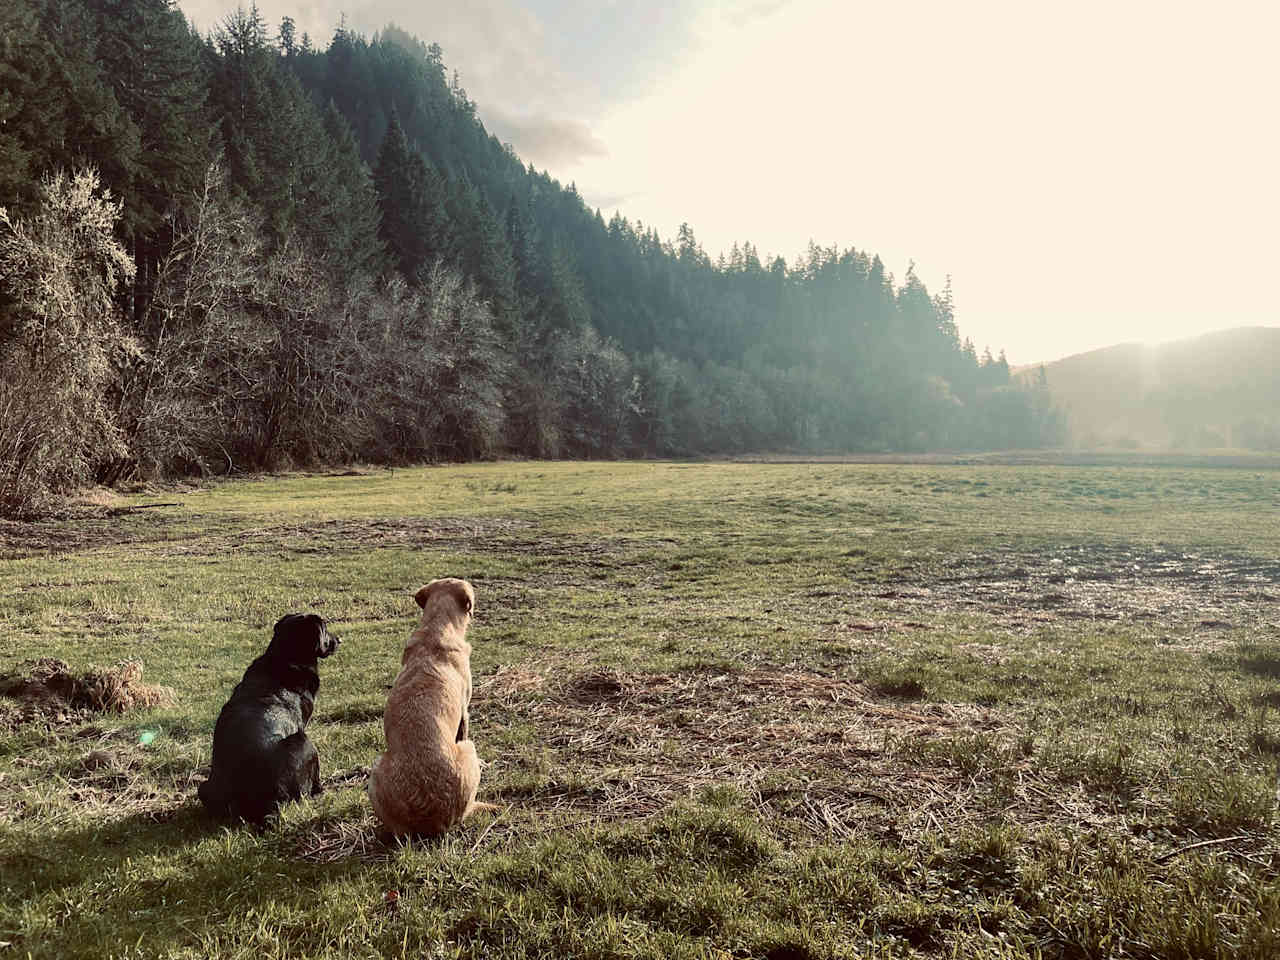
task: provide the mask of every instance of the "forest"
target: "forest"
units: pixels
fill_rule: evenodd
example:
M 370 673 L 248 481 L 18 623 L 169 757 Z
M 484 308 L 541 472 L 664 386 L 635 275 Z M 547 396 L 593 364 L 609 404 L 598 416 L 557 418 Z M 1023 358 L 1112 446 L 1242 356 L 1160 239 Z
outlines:
M 712 257 L 687 224 L 665 240 L 650 225 L 591 209 L 577 190 L 522 162 L 511 146 L 490 135 L 442 51 L 391 25 L 369 38 L 340 27 L 326 45 L 298 33 L 291 19 L 268 26 L 255 7 L 230 13 L 207 37 L 197 34 L 169 0 L 5 0 L 0 17 L 0 512 L 23 516 L 80 484 L 350 462 L 403 463 L 513 456 L 563 458 L 724 456 L 751 451 L 815 453 L 1022 448 L 1060 443 L 1064 425 L 1042 381 L 1012 382 L 1007 361 L 960 338 L 950 288 L 932 294 L 910 268 L 898 279 L 870 251 L 812 245 L 791 264 L 744 241 Z

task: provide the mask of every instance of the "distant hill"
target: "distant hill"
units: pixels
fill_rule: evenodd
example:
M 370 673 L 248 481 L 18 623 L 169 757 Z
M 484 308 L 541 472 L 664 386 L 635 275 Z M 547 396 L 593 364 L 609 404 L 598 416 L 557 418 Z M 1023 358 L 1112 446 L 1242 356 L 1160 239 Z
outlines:
M 1280 450 L 1280 327 L 1242 327 L 1157 345 L 1127 343 L 1079 354 L 1043 365 L 1053 401 L 1067 413 L 1071 441 L 1076 447 L 1149 449 L 1228 448 Z M 1038 364 L 1014 369 L 1015 377 L 1034 383 L 1042 366 Z

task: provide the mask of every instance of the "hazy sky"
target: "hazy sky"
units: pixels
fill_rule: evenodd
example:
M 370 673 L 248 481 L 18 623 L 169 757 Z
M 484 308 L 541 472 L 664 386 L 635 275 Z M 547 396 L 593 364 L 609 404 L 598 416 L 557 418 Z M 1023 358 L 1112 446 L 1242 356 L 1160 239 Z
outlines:
M 1166 340 L 1243 324 L 1280 325 L 1280 301 L 1269 287 L 1280 260 L 1280 125 L 1278 121 L 1280 4 L 1258 0 L 1186 3 L 1179 0 L 1082 0 L 1066 5 L 1007 0 L 671 0 L 311 0 L 261 0 L 259 8 L 270 25 L 287 13 L 323 47 L 343 11 L 351 28 L 370 34 L 390 21 L 442 48 L 489 129 L 564 183 L 574 181 L 589 204 L 655 225 L 666 239 L 686 220 L 712 256 L 742 238 L 792 261 L 810 240 L 878 253 L 900 279 L 911 259 L 932 291 L 951 275 L 961 333 L 1019 363 L 1048 359 L 1127 340 Z M 195 24 L 206 30 L 231 6 L 218 0 L 179 0 Z

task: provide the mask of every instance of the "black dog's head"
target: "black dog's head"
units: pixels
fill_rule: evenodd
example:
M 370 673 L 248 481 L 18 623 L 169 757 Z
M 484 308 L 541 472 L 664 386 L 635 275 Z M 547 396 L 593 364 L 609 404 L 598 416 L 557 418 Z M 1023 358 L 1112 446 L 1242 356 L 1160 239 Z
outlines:
M 281 618 L 275 625 L 272 640 L 266 654 L 271 658 L 287 664 L 307 664 L 328 656 L 335 652 L 340 643 L 340 638 L 328 631 L 326 621 L 320 615 L 291 613 Z

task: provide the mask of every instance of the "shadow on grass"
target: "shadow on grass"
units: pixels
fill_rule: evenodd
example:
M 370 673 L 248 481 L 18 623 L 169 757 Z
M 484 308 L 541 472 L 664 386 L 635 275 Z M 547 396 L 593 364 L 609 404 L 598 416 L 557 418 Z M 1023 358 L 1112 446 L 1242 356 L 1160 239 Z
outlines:
M 24 956 L 65 958 L 109 956 L 137 942 L 155 956 L 201 945 L 235 918 L 314 908 L 315 889 L 368 866 L 357 859 L 321 864 L 304 862 L 291 856 L 287 848 L 295 839 L 296 829 L 260 831 L 246 824 L 213 820 L 194 799 L 166 811 L 136 814 L 108 824 L 96 824 L 32 837 L 25 848 L 11 835 L 0 861 L 0 894 L 9 905 L 24 904 L 23 913 L 11 914 L 3 934 Z M 14 920 L 28 926 L 10 927 Z
M 1280 680 L 1280 648 L 1270 645 L 1261 645 L 1251 644 L 1242 647 L 1239 656 L 1239 666 L 1244 671 L 1265 678 L 1273 680 Z
M 33 834 L 24 846 L 19 831 L 6 846 L 10 848 L 0 856 L 0 878 L 11 878 L 14 882 L 0 879 L 0 890 L 6 897 L 33 898 L 52 890 L 82 883 L 89 874 L 109 869 L 127 860 L 176 853 L 223 829 L 226 825 L 210 818 L 195 798 L 166 810 L 140 812 L 109 823 L 98 822 L 58 832 Z

